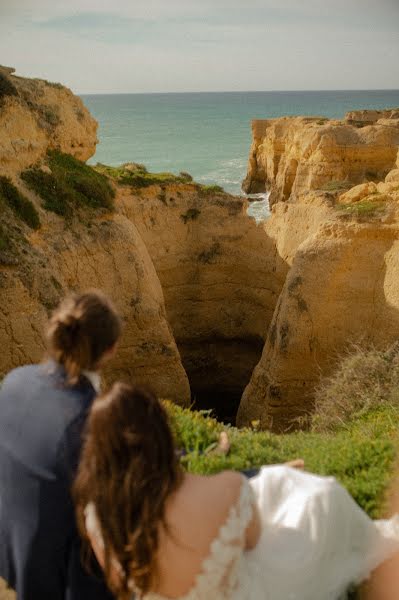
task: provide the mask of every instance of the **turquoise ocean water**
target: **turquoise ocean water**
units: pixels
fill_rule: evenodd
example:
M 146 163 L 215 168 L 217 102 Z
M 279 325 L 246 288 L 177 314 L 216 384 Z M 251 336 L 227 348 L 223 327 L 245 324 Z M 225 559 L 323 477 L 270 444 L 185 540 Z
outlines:
M 99 123 L 99 145 L 91 163 L 100 162 L 113 165 L 129 162 L 144 163 L 150 171 L 188 171 L 199 183 L 222 185 L 225 190 L 236 194 L 240 193 L 241 182 L 245 175 L 249 149 L 251 142 L 251 120 L 257 118 L 270 118 L 292 115 L 312 115 L 341 119 L 348 110 L 399 107 L 399 90 L 387 91 L 266 92 L 189 93 L 94 95 L 85 95 L 81 98 Z

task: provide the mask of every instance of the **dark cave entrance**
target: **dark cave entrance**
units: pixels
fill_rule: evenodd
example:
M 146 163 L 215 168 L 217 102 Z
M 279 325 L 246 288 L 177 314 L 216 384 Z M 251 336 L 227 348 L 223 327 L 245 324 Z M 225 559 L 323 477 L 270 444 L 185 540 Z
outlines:
M 183 364 L 190 382 L 193 408 L 197 410 L 211 410 L 214 417 L 218 420 L 227 424 L 235 425 L 236 416 L 243 392 L 251 377 L 253 370 L 261 357 L 264 341 L 261 337 L 253 337 L 229 339 L 219 338 L 186 341 L 178 343 Z

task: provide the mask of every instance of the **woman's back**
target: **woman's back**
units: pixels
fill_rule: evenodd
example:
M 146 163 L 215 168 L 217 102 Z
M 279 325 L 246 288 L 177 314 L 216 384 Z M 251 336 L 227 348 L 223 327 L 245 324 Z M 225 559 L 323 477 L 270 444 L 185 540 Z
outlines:
M 224 472 L 216 476 L 206 477 L 187 475 L 179 489 L 170 499 L 166 508 L 166 521 L 170 529 L 169 533 L 164 531 L 161 535 L 158 553 L 159 575 L 159 583 L 156 591 L 161 595 L 171 598 L 178 598 L 187 594 L 194 586 L 198 575 L 201 571 L 205 561 L 210 555 L 212 542 L 217 540 L 221 529 L 226 523 L 233 507 L 238 505 L 243 479 L 240 474 L 229 472 Z M 244 548 L 245 538 L 239 535 L 235 545 Z

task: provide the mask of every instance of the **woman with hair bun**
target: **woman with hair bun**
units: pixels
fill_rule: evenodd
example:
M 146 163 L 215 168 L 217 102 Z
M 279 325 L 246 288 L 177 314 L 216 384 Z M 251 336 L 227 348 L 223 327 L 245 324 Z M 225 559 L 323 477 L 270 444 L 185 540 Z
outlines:
M 0 574 L 17 593 L 18 600 L 108 600 L 112 597 L 104 582 L 93 574 L 89 575 L 81 565 L 80 550 L 70 489 L 76 472 L 82 441 L 82 431 L 90 408 L 100 386 L 99 371 L 114 352 L 121 333 L 121 322 L 111 302 L 99 291 L 72 295 L 61 302 L 50 318 L 46 331 L 48 360 L 42 364 L 26 366 L 14 370 L 4 379 L 0 392 Z
M 227 471 L 211 476 L 202 476 L 183 472 L 180 466 L 166 412 L 160 402 L 148 391 L 116 383 L 109 392 L 95 401 L 89 417 L 80 464 L 74 490 L 80 532 L 92 545 L 104 570 L 109 585 L 117 598 L 127 600 L 134 594 L 140 600 L 334 600 L 341 599 L 350 583 L 362 580 L 380 563 L 399 549 L 399 517 L 384 521 L 372 521 L 358 506 L 343 487 L 333 477 L 320 477 L 283 465 L 263 467 L 257 476 L 248 481 L 242 474 Z

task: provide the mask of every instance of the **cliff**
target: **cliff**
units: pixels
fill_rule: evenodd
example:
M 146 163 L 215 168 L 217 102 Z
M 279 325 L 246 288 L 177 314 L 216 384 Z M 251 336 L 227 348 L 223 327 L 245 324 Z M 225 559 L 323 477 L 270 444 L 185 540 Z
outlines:
M 4 67 L 0 72 L 0 342 L 5 350 L 0 358 L 0 373 L 25 362 L 40 360 L 44 350 L 42 329 L 47 315 L 67 291 L 99 286 L 114 300 L 124 318 L 125 329 L 119 353 L 107 374 L 108 380 L 125 376 L 151 385 L 158 394 L 185 405 L 192 401 L 200 408 L 213 408 L 220 418 L 246 426 L 257 420 L 262 428 L 287 430 L 312 409 L 313 392 L 321 374 L 331 373 L 339 355 L 351 342 L 370 343 L 382 348 L 396 340 L 399 328 L 398 248 L 399 144 L 398 110 L 350 112 L 343 122 L 301 117 L 253 122 L 254 137 L 247 186 L 271 186 L 273 200 L 270 218 L 259 226 L 246 215 L 246 200 L 226 194 L 220 188 L 199 186 L 186 174 L 152 174 L 134 163 L 117 168 L 88 166 L 81 162 L 95 151 L 96 123 L 70 90 L 43 81 L 19 79 Z M 46 125 L 41 122 L 46 106 L 57 106 L 59 118 Z
M 318 117 L 290 117 L 268 120 L 257 120 L 252 123 L 253 140 L 250 152 L 247 175 L 243 185 L 244 190 L 249 193 L 270 190 L 270 204 L 294 199 L 311 190 L 322 190 L 329 191 L 339 187 L 348 189 L 362 182 L 383 180 L 395 163 L 399 141 L 399 109 L 388 111 L 360 111 L 348 113 L 343 121 L 325 119 Z
M 81 100 L 68 89 L 60 85 L 37 79 L 28 79 L 15 76 L 12 69 L 0 66 L 0 171 L 9 174 L 17 173 L 39 160 L 45 155 L 48 149 L 58 149 L 79 159 L 85 161 L 94 154 L 97 142 L 97 123 L 86 108 Z
M 134 224 L 114 209 L 114 188 L 106 178 L 75 158 L 88 158 L 95 150 L 97 124 L 77 97 L 61 86 L 41 81 L 16 78 L 3 69 L 0 73 L 4 87 L 6 81 L 14 92 L 3 97 L 0 109 L 0 341 L 3 350 L 0 360 L 0 374 L 21 364 L 42 360 L 44 350 L 43 327 L 49 312 L 68 291 L 99 287 L 113 299 L 124 320 L 124 331 L 118 354 L 108 370 L 108 380 L 124 377 L 152 385 L 156 392 L 184 404 L 190 400 L 189 383 L 167 319 L 162 289 L 147 250 Z M 56 108 L 58 117 L 48 126 L 41 121 L 48 107 Z
M 313 392 L 321 376 L 332 373 L 339 358 L 352 343 L 385 348 L 397 340 L 399 329 L 399 289 L 398 285 L 399 213 L 398 209 L 399 189 L 398 155 L 384 181 L 360 184 L 348 190 L 337 188 L 332 192 L 312 191 L 275 204 L 264 230 L 274 234 L 277 248 L 290 267 L 276 307 L 261 358 L 243 395 L 237 417 L 238 425 L 249 425 L 256 419 L 261 427 L 281 431 L 300 426 L 298 419 L 312 412 Z

